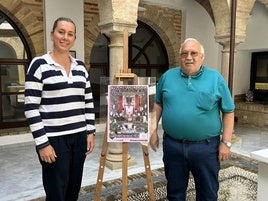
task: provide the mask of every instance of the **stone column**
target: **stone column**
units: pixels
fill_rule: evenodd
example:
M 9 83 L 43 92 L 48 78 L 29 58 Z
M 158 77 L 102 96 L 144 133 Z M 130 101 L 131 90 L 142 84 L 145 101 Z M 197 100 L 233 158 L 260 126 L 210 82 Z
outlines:
M 222 54 L 221 67 L 221 73 L 225 79 L 228 84 L 229 78 L 229 70 L 230 48 L 230 35 L 228 34 L 225 35 L 223 35 L 219 36 L 219 35 L 215 37 L 216 41 L 217 42 L 223 46 Z M 236 35 L 235 43 L 235 47 L 239 44 L 245 40 L 245 35 Z M 233 80 L 235 80 L 234 78 Z M 234 58 L 235 60 L 235 57 Z
M 222 59 L 221 61 L 222 65 L 221 68 L 221 72 L 227 83 L 229 82 L 229 67 L 230 51 L 229 46 L 223 45 L 222 55 Z
M 109 51 L 110 53 L 110 59 L 109 64 L 110 62 L 110 68 L 109 77 L 112 79 L 116 73 L 120 72 L 123 66 L 123 33 L 122 31 L 118 31 L 118 32 L 109 33 L 110 39 Z
M 110 73 L 109 78 L 110 76 L 110 82 L 112 82 L 115 74 L 119 72 L 122 69 L 123 65 L 123 50 L 124 46 L 123 41 L 123 33 L 122 31 L 119 31 L 115 32 L 109 33 L 110 41 L 109 49 L 110 55 L 110 62 L 109 60 L 110 66 Z M 123 152 L 122 147 L 122 143 L 112 142 L 110 144 L 109 142 L 108 153 L 106 159 L 106 166 L 112 170 L 122 168 L 122 154 Z M 128 166 L 132 166 L 137 164 L 136 163 L 135 159 L 128 154 Z M 124 84 L 122 83 L 117 83 L 120 84 Z
M 102 33 L 103 33 L 110 38 L 110 43 L 109 47 L 110 55 L 110 62 L 109 60 L 110 68 L 109 68 L 110 72 L 109 76 L 111 81 L 114 80 L 115 74 L 120 72 L 123 67 L 124 34 L 123 33 L 125 29 L 131 34 L 136 32 L 137 22 L 137 18 L 138 6 L 139 0 L 99 0 L 98 3 L 99 9 L 100 21 L 99 25 Z M 122 147 L 122 143 L 113 142 L 109 143 L 106 165 L 109 169 L 117 169 L 122 168 L 122 153 L 123 155 Z M 135 165 L 136 163 L 135 159 L 128 155 L 128 166 Z
M 229 66 L 230 50 L 230 37 L 229 35 L 225 37 L 219 36 L 216 37 L 216 42 L 217 42 L 223 46 L 222 54 L 221 67 L 221 73 L 225 79 L 228 84 L 229 70 Z

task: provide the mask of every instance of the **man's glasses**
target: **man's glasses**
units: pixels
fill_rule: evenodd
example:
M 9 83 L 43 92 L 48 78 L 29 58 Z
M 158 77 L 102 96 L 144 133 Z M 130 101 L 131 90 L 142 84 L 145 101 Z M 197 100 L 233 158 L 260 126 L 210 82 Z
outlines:
M 196 57 L 200 54 L 197 52 L 181 52 L 180 56 L 183 58 L 187 58 L 190 53 L 191 58 L 192 57 Z

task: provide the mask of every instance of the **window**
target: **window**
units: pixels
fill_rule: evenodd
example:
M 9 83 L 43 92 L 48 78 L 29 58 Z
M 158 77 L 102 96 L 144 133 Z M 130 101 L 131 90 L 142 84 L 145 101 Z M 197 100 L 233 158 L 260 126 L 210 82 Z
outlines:
M 24 115 L 24 88 L 25 76 L 26 70 L 29 64 L 30 58 L 29 59 L 30 52 L 22 35 L 20 31 L 16 26 L 5 14 L 0 11 L 0 68 L 1 72 L 0 81 L 1 87 L 0 96 L 0 122 L 1 128 L 9 128 L 22 126 L 26 126 L 26 119 Z
M 259 101 L 263 101 L 268 102 L 268 52 L 254 52 L 253 54 L 252 52 L 251 72 L 251 89 L 254 93 L 254 100 Z

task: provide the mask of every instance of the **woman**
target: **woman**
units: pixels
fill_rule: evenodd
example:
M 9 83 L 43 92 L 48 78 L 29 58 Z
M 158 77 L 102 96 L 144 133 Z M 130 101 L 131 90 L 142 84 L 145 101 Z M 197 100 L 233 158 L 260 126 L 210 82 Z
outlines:
M 94 146 L 94 138 L 95 128 L 94 124 L 95 118 L 92 91 L 87 71 L 83 62 L 72 57 L 69 52 L 75 41 L 76 37 L 76 26 L 70 18 L 60 17 L 54 23 L 50 37 L 53 42 L 53 50 L 44 55 L 34 58 L 31 63 L 26 76 L 25 89 L 25 114 L 36 144 L 36 148 L 42 168 L 43 184 L 46 194 L 46 201 L 74 201 L 78 199 L 82 179 L 84 162 L 87 154 L 92 153 Z

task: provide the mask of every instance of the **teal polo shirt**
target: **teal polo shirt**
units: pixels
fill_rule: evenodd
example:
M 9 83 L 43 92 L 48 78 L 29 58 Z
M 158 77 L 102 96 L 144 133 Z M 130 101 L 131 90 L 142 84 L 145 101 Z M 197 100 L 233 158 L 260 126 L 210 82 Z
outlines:
M 181 67 L 178 67 L 170 69 L 162 75 L 157 85 L 155 101 L 162 105 L 162 126 L 165 132 L 175 139 L 201 140 L 216 136 L 220 134 L 222 127 L 220 112 L 226 113 L 233 112 L 235 108 L 233 100 L 225 80 L 219 72 L 206 66 L 202 66 L 199 72 L 193 76 L 188 76 L 181 71 Z

